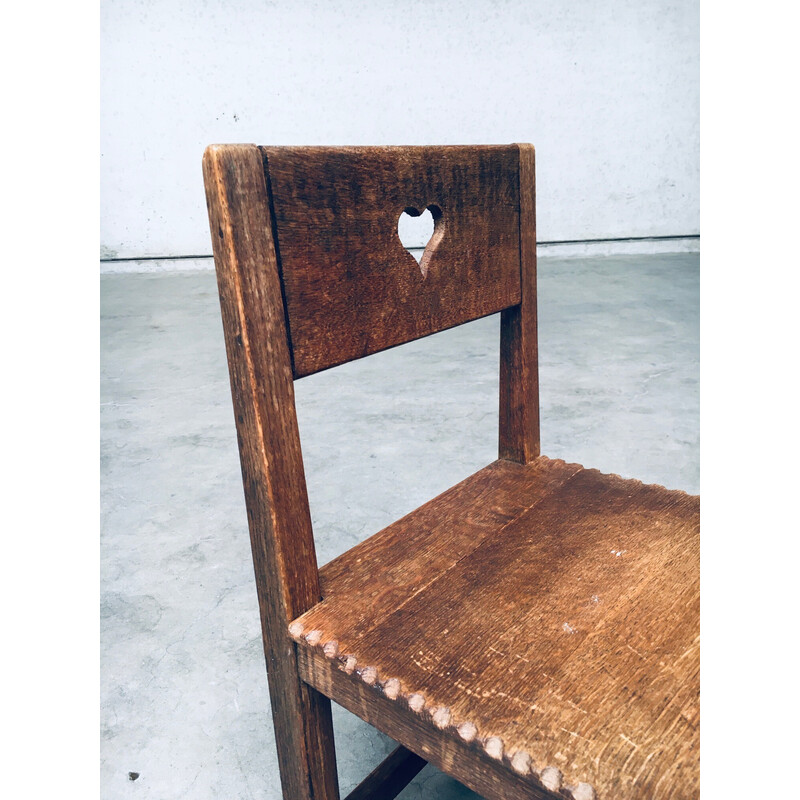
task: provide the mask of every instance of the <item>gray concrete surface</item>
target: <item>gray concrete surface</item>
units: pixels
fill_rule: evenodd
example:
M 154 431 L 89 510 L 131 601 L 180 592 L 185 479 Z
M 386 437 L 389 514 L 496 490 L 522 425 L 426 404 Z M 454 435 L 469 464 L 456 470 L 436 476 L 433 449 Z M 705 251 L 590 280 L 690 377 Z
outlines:
M 101 766 L 103 799 L 280 798 L 280 793 L 218 303 L 213 272 L 124 275 L 102 277 Z M 542 439 L 545 454 L 694 493 L 699 491 L 699 256 L 687 254 L 567 260 L 541 259 L 539 284 Z M 495 458 L 496 444 L 499 317 L 494 316 L 296 383 L 297 403 L 320 564 L 325 562 Z M 391 741 L 347 712 L 335 708 L 340 783 L 346 793 L 394 746 Z M 477 796 L 430 766 L 400 796 L 406 800 L 453 800 Z

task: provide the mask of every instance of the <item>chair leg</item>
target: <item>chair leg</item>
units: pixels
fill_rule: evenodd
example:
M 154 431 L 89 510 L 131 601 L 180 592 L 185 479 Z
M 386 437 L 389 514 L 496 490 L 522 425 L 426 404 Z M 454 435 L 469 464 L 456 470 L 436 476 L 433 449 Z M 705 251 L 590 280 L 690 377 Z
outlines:
M 402 746 L 398 746 L 390 755 L 374 769 L 372 773 L 351 792 L 345 800 L 373 800 L 378 797 L 384 800 L 393 800 L 413 779 L 427 763 L 424 759 Z
M 279 766 L 284 800 L 339 800 L 339 794 L 330 700 L 302 681 L 298 676 L 294 646 L 290 644 L 291 652 L 283 654 L 283 658 L 268 658 L 268 675 Z

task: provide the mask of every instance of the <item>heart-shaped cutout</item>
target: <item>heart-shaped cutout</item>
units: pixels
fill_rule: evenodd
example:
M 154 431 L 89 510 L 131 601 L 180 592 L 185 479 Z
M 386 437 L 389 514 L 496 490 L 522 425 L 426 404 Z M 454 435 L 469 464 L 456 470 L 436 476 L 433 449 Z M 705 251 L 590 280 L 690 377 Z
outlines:
M 398 237 L 405 248 L 410 251 L 418 263 L 423 277 L 427 277 L 428 265 L 431 257 L 443 234 L 443 227 L 441 223 L 441 209 L 434 204 L 427 206 L 421 213 L 417 208 L 410 206 L 405 209 L 398 219 Z

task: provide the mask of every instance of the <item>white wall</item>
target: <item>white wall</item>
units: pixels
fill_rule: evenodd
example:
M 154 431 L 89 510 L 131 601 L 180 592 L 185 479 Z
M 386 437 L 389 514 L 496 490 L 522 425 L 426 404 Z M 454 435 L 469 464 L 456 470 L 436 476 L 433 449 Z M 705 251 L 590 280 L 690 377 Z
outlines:
M 104 0 L 102 7 L 101 254 L 110 258 L 208 254 L 210 250 L 201 174 L 201 153 L 208 143 L 253 142 L 260 144 L 445 144 L 531 141 L 537 149 L 539 239 L 544 241 L 699 234 L 699 24 L 697 0 L 464 0 L 460 2 L 364 0 L 307 3 L 302 0 Z

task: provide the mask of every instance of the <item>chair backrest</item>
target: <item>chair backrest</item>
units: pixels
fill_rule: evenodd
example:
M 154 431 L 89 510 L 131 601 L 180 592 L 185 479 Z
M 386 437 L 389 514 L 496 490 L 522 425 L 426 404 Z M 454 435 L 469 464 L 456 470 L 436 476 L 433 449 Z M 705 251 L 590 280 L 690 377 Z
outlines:
M 306 375 L 517 305 L 520 301 L 519 216 L 519 150 L 516 146 L 490 147 L 350 147 L 262 148 L 271 204 L 276 253 L 283 284 L 295 378 Z M 398 219 L 407 208 L 419 213 L 430 207 L 435 220 L 434 236 L 420 265 L 404 247 L 398 236 Z
M 500 457 L 527 463 L 539 455 L 538 379 L 537 375 L 534 151 L 531 145 L 440 147 L 257 147 L 253 145 L 209 146 L 204 157 L 204 174 L 256 569 L 260 592 L 279 619 L 292 619 L 319 600 L 319 587 L 294 403 L 292 380 L 501 310 Z M 402 212 L 418 213 L 429 207 L 435 219 L 435 231 L 420 265 L 402 244 L 396 230 Z M 281 591 L 267 590 L 268 576 L 278 576 Z

